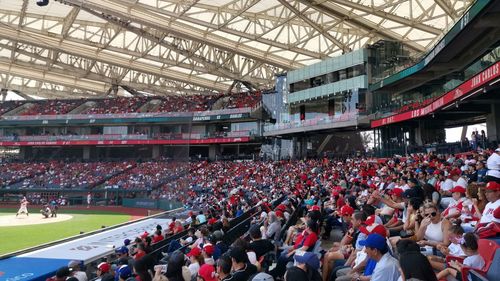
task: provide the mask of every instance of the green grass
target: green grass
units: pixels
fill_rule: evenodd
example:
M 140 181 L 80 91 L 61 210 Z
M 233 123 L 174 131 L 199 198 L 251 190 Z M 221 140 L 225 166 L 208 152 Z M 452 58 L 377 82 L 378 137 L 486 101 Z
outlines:
M 130 215 L 99 211 L 71 210 L 62 210 L 60 214 L 68 214 L 74 216 L 70 220 L 54 223 L 43 224 L 24 226 L 0 226 L 0 255 L 35 246 L 45 243 L 76 235 L 81 231 L 88 232 L 99 229 L 104 225 L 109 226 L 115 225 L 130 220 Z M 13 209 L 0 209 L 0 215 L 15 214 L 17 210 Z M 32 213 L 29 215 L 41 215 L 36 213 Z

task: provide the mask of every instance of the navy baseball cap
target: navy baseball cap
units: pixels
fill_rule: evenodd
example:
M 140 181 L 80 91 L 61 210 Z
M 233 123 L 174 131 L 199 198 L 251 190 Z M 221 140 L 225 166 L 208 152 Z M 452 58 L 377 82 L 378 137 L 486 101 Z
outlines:
M 125 246 L 124 246 L 117 248 L 115 251 L 115 253 L 120 254 L 125 254 L 129 252 L 128 248 Z
M 318 270 L 320 267 L 320 262 L 318 257 L 315 253 L 303 251 L 297 251 L 294 256 L 294 258 L 297 263 L 301 263 L 309 265 L 309 266 L 315 270 Z
M 386 239 L 382 236 L 378 234 L 375 233 L 373 234 L 368 235 L 367 239 L 363 240 L 362 240 L 358 243 L 362 246 L 364 246 L 381 250 L 385 250 L 387 247 Z
M 118 271 L 119 275 L 122 279 L 126 279 L 132 276 L 132 271 L 128 265 L 122 265 L 119 269 Z

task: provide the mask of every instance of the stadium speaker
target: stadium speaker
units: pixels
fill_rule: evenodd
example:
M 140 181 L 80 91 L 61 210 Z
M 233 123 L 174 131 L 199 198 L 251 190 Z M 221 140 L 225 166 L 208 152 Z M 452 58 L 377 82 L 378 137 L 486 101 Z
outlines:
M 49 0 L 37 0 L 36 2 L 38 6 L 47 6 L 49 4 Z

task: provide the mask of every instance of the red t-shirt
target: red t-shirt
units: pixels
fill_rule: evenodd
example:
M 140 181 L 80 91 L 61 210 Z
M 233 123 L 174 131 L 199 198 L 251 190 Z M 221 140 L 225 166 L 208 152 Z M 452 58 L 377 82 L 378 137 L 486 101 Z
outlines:
M 152 243 L 156 243 L 160 241 L 164 240 L 164 239 L 163 235 L 155 235 L 154 237 L 153 235 Z
M 136 254 L 134 256 L 134 260 L 138 260 L 147 254 L 145 252 L 141 250 L 137 250 Z
M 318 235 L 315 233 L 314 232 L 304 235 L 305 232 L 301 232 L 297 237 L 296 241 L 294 245 L 294 248 L 297 249 L 303 246 L 308 246 L 311 250 L 313 246 L 314 247 L 318 239 Z M 302 243 L 303 239 L 304 241 L 302 245 Z

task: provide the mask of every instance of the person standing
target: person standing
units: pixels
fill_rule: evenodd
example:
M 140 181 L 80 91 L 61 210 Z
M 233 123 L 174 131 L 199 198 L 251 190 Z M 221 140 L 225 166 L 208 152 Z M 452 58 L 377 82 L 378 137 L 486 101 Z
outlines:
M 90 208 L 91 203 L 92 199 L 92 196 L 90 192 L 88 192 L 87 197 L 87 208 Z
M 16 217 L 20 214 L 21 214 L 25 213 L 28 217 L 29 215 L 29 211 L 28 213 L 27 207 L 28 203 L 29 203 L 25 196 L 24 196 L 20 203 L 20 207 L 17 213 L 16 212 Z

